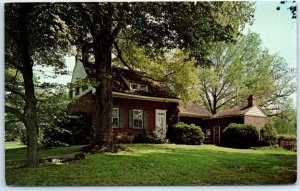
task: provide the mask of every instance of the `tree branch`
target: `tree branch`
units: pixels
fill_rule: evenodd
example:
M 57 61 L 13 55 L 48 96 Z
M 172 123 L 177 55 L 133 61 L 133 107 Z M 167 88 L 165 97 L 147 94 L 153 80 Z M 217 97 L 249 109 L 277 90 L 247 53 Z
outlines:
M 118 58 L 119 58 L 123 65 L 124 65 L 131 71 L 136 75 L 138 75 L 138 76 L 147 78 L 157 82 L 165 82 L 164 80 L 160 80 L 144 75 L 142 75 L 138 73 L 133 69 L 127 63 L 124 59 L 122 55 L 122 53 L 117 43 L 118 42 L 114 42 L 115 50 L 116 48 Z
M 15 94 L 19 96 L 24 100 L 25 100 L 25 95 L 22 93 L 18 91 L 13 88 L 8 86 L 7 84 L 5 87 L 5 89 L 6 89 L 14 94 Z
M 24 122 L 24 115 L 17 109 L 7 105 L 5 105 L 5 112 L 6 112 L 10 113 L 14 115 L 18 118 L 23 122 Z

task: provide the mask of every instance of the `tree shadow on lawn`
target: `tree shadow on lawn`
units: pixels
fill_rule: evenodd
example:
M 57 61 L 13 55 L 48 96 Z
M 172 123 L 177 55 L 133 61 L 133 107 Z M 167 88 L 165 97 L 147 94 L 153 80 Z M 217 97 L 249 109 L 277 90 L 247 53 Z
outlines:
M 207 146 L 209 147 L 176 145 L 162 145 L 137 144 L 133 145 L 126 145 L 130 150 L 117 153 L 97 154 L 86 154 L 86 160 L 73 162 L 67 165 L 56 166 L 47 164 L 34 169 L 26 170 L 27 174 L 18 174 L 19 169 L 15 165 L 19 162 L 25 159 L 26 148 L 14 149 L 6 151 L 7 167 L 11 167 L 12 173 L 22 176 L 33 174 L 39 174 L 43 175 L 47 172 L 51 172 L 52 182 L 46 182 L 39 178 L 32 180 L 32 184 L 39 185 L 43 184 L 50 185 L 196 185 L 217 184 L 221 185 L 236 184 L 290 184 L 296 182 L 296 156 L 287 155 L 282 153 L 277 154 L 271 153 L 255 152 L 249 152 L 234 150 L 236 152 L 225 152 L 222 148 Z M 48 149 L 41 148 L 39 152 L 39 156 L 47 156 L 55 154 L 72 154 L 78 152 L 79 146 Z M 64 182 L 58 182 L 63 178 Z M 80 173 L 77 172 L 80 168 Z

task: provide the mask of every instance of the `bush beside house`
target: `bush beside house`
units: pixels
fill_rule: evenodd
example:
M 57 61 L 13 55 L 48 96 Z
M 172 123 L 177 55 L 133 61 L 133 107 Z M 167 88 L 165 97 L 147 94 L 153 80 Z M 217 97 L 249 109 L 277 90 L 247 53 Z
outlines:
M 46 146 L 50 147 L 51 146 L 58 146 L 79 145 L 88 144 L 90 143 L 95 131 L 94 130 L 92 123 L 92 118 L 89 114 L 83 113 L 78 113 L 75 115 L 70 115 L 60 116 L 59 118 L 54 125 L 48 127 L 44 129 L 44 134 L 41 143 Z
M 197 145 L 202 144 L 205 137 L 205 136 L 200 127 L 193 124 L 191 124 L 191 125 L 180 122 L 181 123 L 178 123 L 172 127 L 171 127 L 169 131 L 168 136 L 171 142 L 178 144 L 182 144 Z
M 237 148 L 241 148 L 245 149 L 250 147 L 257 146 L 259 142 L 259 132 L 255 126 L 247 124 L 240 124 L 232 123 L 222 131 L 221 138 L 221 145 L 227 147 Z

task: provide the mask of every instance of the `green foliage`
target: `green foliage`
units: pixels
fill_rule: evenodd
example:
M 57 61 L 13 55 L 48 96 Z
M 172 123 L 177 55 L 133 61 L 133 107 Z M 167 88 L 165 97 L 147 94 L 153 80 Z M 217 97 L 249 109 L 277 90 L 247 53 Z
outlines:
M 46 146 L 48 147 L 55 146 L 60 146 L 77 145 L 88 144 L 90 143 L 93 137 L 95 132 L 92 126 L 92 119 L 90 115 L 83 113 L 79 113 L 75 115 L 61 115 L 53 126 L 48 126 L 43 129 L 43 139 L 41 143 Z
M 20 131 L 20 137 L 19 137 L 22 144 L 27 145 L 28 145 L 27 133 L 25 128 L 21 128 Z
M 277 140 L 280 147 L 282 147 L 289 150 L 296 151 L 297 151 L 297 137 L 295 135 L 279 134 L 278 136 L 278 140 Z
M 205 137 L 205 135 L 199 126 L 195 126 L 194 124 L 189 125 L 181 122 L 179 123 L 178 123 L 172 127 L 171 127 L 169 131 L 168 136 L 171 142 L 178 144 L 185 144 L 194 145 L 198 145 L 202 143 Z
M 136 143 L 150 143 L 154 144 L 161 143 L 165 143 L 166 141 L 165 137 L 166 133 L 165 132 L 151 131 L 143 130 L 142 133 L 137 134 L 139 135 L 134 136 L 133 142 Z
M 21 135 L 21 129 L 25 127 L 24 126 L 21 122 L 16 122 L 14 123 L 6 123 L 5 126 L 5 141 L 14 141 L 18 139 Z
M 260 130 L 260 144 L 264 146 L 269 146 L 277 144 L 277 134 L 276 130 L 270 123 L 266 123 L 266 125 L 261 129 Z
M 246 149 L 255 146 L 257 146 L 259 142 L 259 132 L 256 127 L 252 125 L 231 123 L 231 124 L 222 131 L 221 138 L 221 145 L 226 147 L 239 148 Z
M 283 134 L 296 135 L 297 129 L 297 122 L 296 109 L 292 107 L 292 103 L 291 102 L 287 102 L 286 104 L 285 102 L 285 108 L 282 110 L 276 115 L 269 117 L 268 118 L 268 123 L 269 123 L 275 128 L 277 133 L 279 134 Z
M 148 56 L 149 48 L 142 46 L 138 46 L 135 42 L 120 38 L 119 41 L 119 45 L 122 50 L 122 56 L 123 60 L 129 65 L 131 69 L 138 71 L 142 71 L 146 76 L 159 82 L 169 87 L 175 95 L 179 96 L 184 102 L 189 102 L 198 98 L 199 91 L 195 86 L 198 81 L 198 72 L 196 68 L 196 61 L 194 58 L 190 58 L 190 56 L 187 51 L 183 51 L 178 49 L 161 51 L 159 55 L 155 56 Z M 119 66 L 123 66 L 121 60 L 117 58 L 115 63 Z M 151 51 L 155 51 L 153 48 Z
M 284 107 L 283 103 L 288 96 L 295 92 L 295 78 L 296 76 L 295 69 L 288 66 L 286 61 L 281 57 L 277 55 L 271 55 L 267 49 L 262 48 L 262 42 L 258 34 L 249 32 L 246 36 L 239 37 L 236 43 L 216 43 L 208 57 L 210 63 L 208 66 L 200 68 L 199 77 L 200 95 L 204 104 L 208 110 L 214 113 L 221 109 L 230 108 L 234 106 L 244 107 L 247 96 L 255 94 L 257 104 L 267 110 L 270 108 L 280 110 Z M 273 107 L 268 106 L 273 105 Z

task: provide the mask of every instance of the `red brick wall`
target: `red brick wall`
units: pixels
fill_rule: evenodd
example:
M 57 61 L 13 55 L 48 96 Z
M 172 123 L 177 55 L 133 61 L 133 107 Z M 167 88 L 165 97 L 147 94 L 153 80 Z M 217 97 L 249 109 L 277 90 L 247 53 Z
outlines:
M 176 108 L 178 104 L 177 103 L 157 102 L 151 101 L 135 100 L 131 99 L 113 98 L 113 107 L 124 109 L 124 128 L 115 128 L 113 129 L 114 133 L 124 133 L 126 132 L 131 135 L 135 135 L 142 132 L 142 129 L 137 129 L 129 128 L 129 110 L 138 109 L 140 109 L 148 112 L 148 126 L 147 131 L 151 131 L 155 130 L 155 109 L 162 109 L 167 110 L 167 128 L 171 125 L 172 121 L 172 111 L 176 110 Z M 69 106 L 69 111 L 71 112 L 82 111 L 89 113 L 95 118 L 96 116 L 96 112 L 95 101 L 91 101 L 89 100 L 95 100 L 93 96 L 93 99 L 91 94 L 87 95 L 87 94 L 81 98 L 79 102 L 76 103 Z
M 267 118 L 265 117 L 249 116 L 245 116 L 244 119 L 245 124 L 251 124 L 255 126 L 259 129 L 261 129 L 265 124 L 267 120 Z
M 155 109 L 163 109 L 167 110 L 167 127 L 168 129 L 170 119 L 169 112 L 175 105 L 170 103 L 164 102 L 145 101 L 141 100 L 134 100 L 118 98 L 113 98 L 113 103 L 114 107 L 120 108 L 124 109 L 124 128 L 118 129 L 114 129 L 114 132 L 126 132 L 130 134 L 137 134 L 141 132 L 143 130 L 139 129 L 135 129 L 129 128 L 129 122 L 128 124 L 129 118 L 129 110 L 138 109 L 140 109 L 148 112 L 148 131 L 154 131 L 155 129 Z

